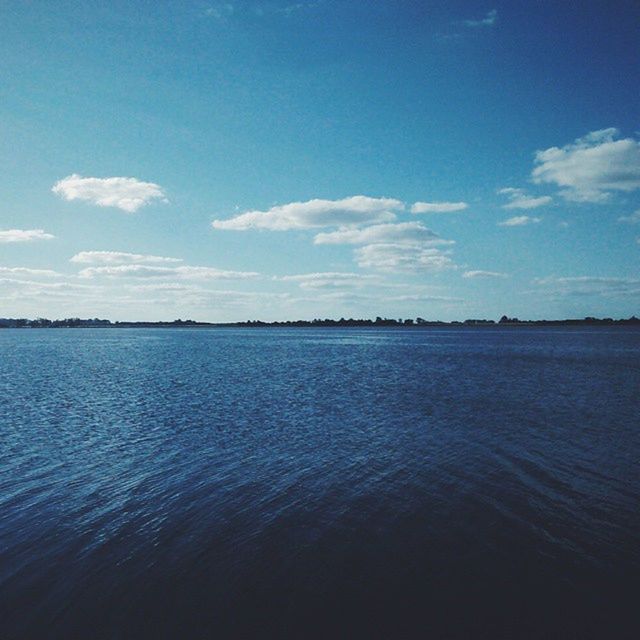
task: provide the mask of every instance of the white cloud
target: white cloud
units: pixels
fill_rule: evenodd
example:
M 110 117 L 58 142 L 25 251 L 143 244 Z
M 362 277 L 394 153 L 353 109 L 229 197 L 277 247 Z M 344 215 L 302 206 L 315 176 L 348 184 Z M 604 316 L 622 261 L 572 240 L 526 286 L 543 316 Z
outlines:
M 111 251 L 82 251 L 73 256 L 70 261 L 74 263 L 89 264 L 124 264 L 165 263 L 173 263 L 182 262 L 181 259 L 157 256 Z
M 27 242 L 37 240 L 45 240 L 52 239 L 56 236 L 45 232 L 41 229 L 32 229 L 28 230 L 18 229 L 11 229 L 0 231 L 0 243 L 4 243 Z
M 432 243 L 451 243 L 451 241 L 441 240 L 437 234 L 418 222 L 407 222 L 409 223 L 384 224 L 369 226 L 361 229 L 345 228 L 332 232 L 320 233 L 315 236 L 314 244 L 354 244 L 393 243 L 422 243 L 427 242 Z
M 155 183 L 141 181 L 135 178 L 127 177 L 115 177 L 105 178 L 83 177 L 77 174 L 73 174 L 57 182 L 52 188 L 53 192 L 68 201 L 77 200 L 82 200 L 101 207 L 114 207 L 133 214 L 140 208 L 156 200 L 167 202 L 163 189 Z
M 399 243 L 382 243 L 367 245 L 356 249 L 354 253 L 357 263 L 360 267 L 369 268 L 390 272 L 407 272 L 438 271 L 456 267 L 447 254 L 435 248 L 429 248 L 418 245 L 410 245 Z
M 20 276 L 39 277 L 56 277 L 62 275 L 57 272 L 50 270 L 36 269 L 20 267 L 0 267 L 0 275 Z
M 12 278 L 0 278 L 0 282 L 4 284 L 10 283 L 21 288 L 39 288 L 48 290 L 69 291 L 81 290 L 85 291 L 91 287 L 88 285 L 70 282 L 45 282 L 29 280 L 25 280 Z M 31 275 L 42 275 L 36 273 Z
M 486 14 L 484 18 L 474 20 L 472 19 L 464 20 L 463 23 L 466 26 L 471 28 L 486 27 L 491 27 L 496 23 L 497 19 L 497 10 L 493 9 Z
M 507 278 L 508 274 L 500 272 L 487 271 L 483 270 L 471 270 L 463 273 L 461 277 L 469 279 L 482 278 Z
M 405 208 L 401 201 L 388 198 L 375 198 L 360 195 L 338 200 L 328 200 L 316 199 L 304 202 L 295 202 L 283 205 L 275 206 L 266 211 L 249 211 L 229 219 L 212 221 L 213 229 L 232 230 L 265 229 L 283 231 L 283 230 L 369 224 L 394 220 L 397 216 L 392 212 Z
M 631 138 L 615 140 L 620 135 L 615 127 L 592 132 L 561 148 L 553 147 L 535 153 L 535 167 L 532 172 L 532 178 L 535 183 L 547 183 L 554 184 L 562 188 L 561 194 L 566 200 L 588 202 L 601 202 L 606 200 L 612 191 L 629 192 L 640 188 L 640 142 Z
M 281 15 L 287 18 L 298 12 L 305 10 L 312 9 L 320 5 L 325 0 L 317 0 L 313 2 L 307 2 L 293 3 L 283 6 L 279 6 L 271 2 L 247 3 L 240 3 L 222 2 L 214 3 L 206 7 L 203 12 L 203 16 L 224 22 L 230 19 L 235 15 L 240 16 L 246 16 L 262 18 L 269 16 L 276 16 Z
M 259 273 L 223 270 L 211 267 L 189 266 L 170 267 L 152 266 L 137 264 L 128 264 L 124 265 L 92 267 L 81 270 L 78 275 L 84 278 L 90 278 L 102 276 L 111 277 L 130 277 L 139 278 L 158 277 L 201 280 L 218 279 L 245 279 L 258 277 Z
M 137 285 L 131 285 L 127 286 L 128 290 L 140 293 L 149 292 L 169 292 L 188 293 L 205 291 L 200 286 L 188 284 L 184 284 L 172 282 L 166 282 L 164 283 L 143 284 Z
M 212 18 L 222 20 L 231 16 L 234 12 L 234 5 L 230 3 L 217 3 L 207 7 L 204 11 L 204 16 Z
M 84 299 L 91 294 L 90 287 L 80 284 L 65 282 L 43 282 L 10 278 L 4 278 L 0 277 L 0 292 L 4 300 L 19 304 L 27 300 L 31 300 L 41 305 L 44 298 L 51 298 L 58 302 L 71 298 L 80 296 Z M 43 275 L 36 273 L 28 275 Z
M 410 272 L 438 270 L 453 267 L 453 262 L 445 253 L 435 247 L 443 245 L 453 245 L 454 241 L 442 239 L 434 232 L 418 222 L 374 225 L 360 229 L 340 229 L 334 232 L 317 234 L 315 238 L 315 244 L 355 244 L 364 245 L 354 251 L 356 263 L 361 267 L 371 268 L 383 271 Z
M 446 253 L 434 247 L 442 245 L 453 245 L 453 241 L 443 239 L 419 222 L 372 225 L 361 229 L 345 228 L 332 232 L 318 234 L 315 238 L 315 244 L 354 244 L 365 245 L 354 250 L 354 256 L 357 264 L 362 267 L 391 272 L 411 272 L 440 270 L 453 267 L 453 263 Z
M 319 0 L 314 2 L 301 3 L 297 3 L 291 4 L 282 8 L 273 8 L 274 12 L 283 14 L 288 17 L 294 13 L 306 9 L 316 8 L 323 0 Z
M 298 299 L 307 302 L 335 301 L 353 304 L 360 303 L 364 303 L 368 305 L 375 304 L 374 308 L 376 312 L 380 310 L 380 305 L 386 303 L 431 303 L 458 304 L 464 301 L 460 298 L 420 293 L 401 295 L 393 295 L 389 296 L 379 292 L 373 293 L 367 293 L 348 291 L 337 291 L 317 294 L 314 298 Z
M 454 303 L 458 303 L 463 302 L 463 299 L 454 297 L 423 294 L 408 294 L 405 295 L 385 297 L 384 300 L 394 302 L 431 302 Z
M 506 227 L 521 226 L 539 223 L 541 222 L 541 218 L 533 217 L 523 215 L 521 216 L 516 216 L 508 219 L 502 222 L 498 223 L 498 226 L 508 226 Z
M 355 196 L 341 200 L 314 200 L 273 207 L 267 211 L 249 211 L 228 220 L 214 220 L 212 226 L 217 229 L 245 230 L 254 228 L 275 230 L 306 229 L 322 227 L 338 227 L 337 231 L 317 233 L 314 240 L 315 244 L 346 244 L 363 245 L 355 250 L 354 255 L 358 266 L 385 271 L 416 272 L 451 268 L 454 262 L 443 252 L 433 247 L 453 243 L 442 238 L 418 222 L 400 223 L 390 223 L 397 218 L 395 212 L 404 210 L 404 204 L 396 199 Z M 309 288 L 344 286 L 353 286 L 357 281 L 325 277 L 321 283 L 308 280 L 300 286 Z M 466 203 L 416 203 L 427 206 L 416 210 L 452 211 L 467 207 Z
M 573 284 L 577 283 L 590 285 L 595 284 L 601 285 L 602 284 L 612 285 L 633 283 L 631 284 L 640 284 L 640 279 L 613 277 L 591 276 L 580 276 L 560 277 L 550 276 L 543 278 L 538 278 L 534 279 L 535 283 L 540 285 L 557 284 Z
M 374 276 L 355 273 L 335 272 L 320 272 L 313 273 L 284 276 L 278 279 L 285 281 L 298 282 L 300 287 L 304 289 L 319 289 L 330 288 L 353 287 L 361 287 L 376 281 L 376 277 Z
M 412 213 L 416 214 L 427 213 L 445 213 L 461 211 L 468 208 L 468 204 L 465 202 L 415 202 L 410 209 Z
M 632 224 L 640 224 L 640 209 L 627 216 L 622 216 L 618 218 L 619 223 L 620 222 Z
M 510 202 L 501 207 L 505 209 L 531 209 L 546 205 L 552 202 L 552 196 L 544 196 L 536 197 L 526 194 L 523 189 L 508 187 L 498 190 L 498 194 L 506 195 L 509 198 Z
M 535 284 L 546 289 L 549 293 L 572 296 L 591 296 L 614 297 L 640 296 L 640 278 L 614 277 L 584 276 L 558 277 L 552 276 L 550 277 L 533 279 Z
M 211 267 L 193 266 L 180 266 L 172 269 L 180 278 L 200 280 L 219 279 L 251 279 L 260 277 L 260 274 L 256 272 L 251 272 L 227 270 L 223 270 Z

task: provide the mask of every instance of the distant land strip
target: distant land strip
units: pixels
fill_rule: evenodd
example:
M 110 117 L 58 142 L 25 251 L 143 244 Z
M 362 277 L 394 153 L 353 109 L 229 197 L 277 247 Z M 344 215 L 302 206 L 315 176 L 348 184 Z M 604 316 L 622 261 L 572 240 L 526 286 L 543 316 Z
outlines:
M 19 318 L 0 318 L 0 329 L 7 328 L 33 329 L 48 328 L 202 328 L 247 327 L 253 328 L 268 327 L 449 327 L 472 326 L 530 326 L 603 325 L 640 325 L 640 319 L 635 316 L 623 319 L 587 317 L 578 319 L 536 320 L 522 320 L 504 315 L 498 321 L 483 319 L 467 319 L 463 321 L 441 321 L 426 320 L 420 317 L 401 319 L 376 317 L 376 319 L 323 319 L 265 322 L 258 320 L 218 323 L 179 319 L 172 321 L 113 321 L 96 318 L 91 319 L 71 318 L 52 320 L 44 318 L 31 319 Z

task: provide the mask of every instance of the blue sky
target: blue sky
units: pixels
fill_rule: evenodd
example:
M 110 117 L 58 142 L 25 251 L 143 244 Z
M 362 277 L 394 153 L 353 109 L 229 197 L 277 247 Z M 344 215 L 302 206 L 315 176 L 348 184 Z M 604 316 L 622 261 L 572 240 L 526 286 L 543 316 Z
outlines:
M 7 2 L 0 9 L 0 317 L 95 317 L 126 319 L 268 320 L 325 317 L 418 317 L 447 320 L 508 315 L 533 318 L 640 315 L 640 6 L 635 2 L 368 2 L 324 0 L 303 2 Z

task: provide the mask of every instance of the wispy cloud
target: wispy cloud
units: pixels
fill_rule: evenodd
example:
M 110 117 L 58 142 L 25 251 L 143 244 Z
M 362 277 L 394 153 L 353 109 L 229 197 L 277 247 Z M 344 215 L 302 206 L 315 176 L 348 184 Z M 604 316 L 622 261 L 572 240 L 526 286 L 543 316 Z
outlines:
M 640 224 L 640 209 L 627 216 L 621 216 L 618 218 L 618 222 L 626 223 L 631 224 Z
M 408 223 L 384 224 L 355 229 L 341 229 L 334 232 L 318 234 L 315 238 L 315 244 L 341 244 L 364 245 L 354 251 L 355 262 L 361 267 L 390 272 L 405 272 L 434 271 L 453 267 L 453 262 L 447 253 L 435 247 L 456 244 L 452 241 L 443 239 L 437 234 L 417 221 Z
M 407 223 L 395 223 L 375 225 L 356 229 L 351 228 L 316 234 L 314 244 L 354 244 L 393 243 L 451 243 L 451 241 L 444 241 L 434 232 L 418 222 L 409 222 Z
M 631 192 L 640 188 L 640 142 L 632 138 L 618 139 L 619 131 L 613 127 L 592 132 L 562 147 L 552 147 L 535 153 L 535 167 L 532 172 L 532 178 L 535 183 L 545 183 L 554 184 L 563 189 L 559 193 L 567 200 L 582 202 L 602 202 L 608 199 L 613 191 Z
M 497 224 L 500 226 L 511 227 L 518 226 L 523 226 L 527 225 L 540 223 L 542 219 L 537 217 L 532 217 L 525 215 L 520 216 L 515 216 L 503 221 Z
M 91 267 L 81 270 L 78 275 L 83 278 L 106 277 L 159 278 L 171 278 L 201 280 L 232 279 L 246 279 L 259 277 L 259 273 L 224 270 L 211 267 L 191 266 L 166 267 L 137 264 L 124 264 L 126 265 Z
M 356 249 L 354 253 L 357 264 L 363 268 L 369 268 L 387 272 L 406 272 L 411 273 L 440 271 L 455 268 L 455 264 L 448 254 L 436 248 L 432 248 L 414 244 L 398 243 L 381 243 L 367 245 Z
M 302 10 L 315 8 L 321 4 L 321 0 L 313 2 L 293 3 L 280 8 L 275 8 L 272 10 L 276 13 L 280 13 L 288 17 L 289 16 Z
M 356 273 L 342 272 L 317 272 L 312 273 L 282 276 L 278 280 L 296 282 L 302 289 L 317 289 L 353 287 L 362 287 L 368 285 L 378 279 L 374 276 Z
M 468 204 L 465 202 L 415 202 L 411 207 L 411 213 L 417 214 L 430 213 L 449 213 L 461 211 L 468 208 Z
M 0 243 L 7 243 L 28 242 L 38 240 L 44 240 L 53 239 L 55 236 L 49 233 L 45 233 L 43 229 L 31 229 L 27 230 L 19 229 L 0 230 Z
M 360 195 L 337 200 L 328 200 L 318 199 L 275 206 L 265 211 L 248 211 L 230 219 L 212 221 L 213 229 L 242 231 L 252 229 L 264 229 L 280 231 L 295 229 L 309 229 L 336 226 L 360 225 L 391 221 L 396 218 L 394 211 L 402 210 L 405 206 L 401 201 L 389 198 L 377 198 Z
M 462 275 L 463 278 L 470 279 L 503 279 L 508 277 L 508 274 L 500 272 L 489 271 L 481 270 L 468 270 L 470 271 L 465 271 Z
M 25 300 L 32 300 L 41 305 L 43 299 L 48 298 L 55 299 L 57 303 L 62 300 L 76 298 L 81 295 L 85 300 L 87 296 L 91 295 L 91 287 L 82 284 L 70 282 L 45 282 L 26 279 L 10 278 L 4 278 L 0 277 L 0 292 L 4 300 L 10 300 L 16 302 L 22 302 Z M 42 274 L 32 273 L 31 276 L 35 277 Z
M 200 292 L 205 290 L 200 285 L 187 284 L 176 282 L 155 282 L 150 284 L 143 284 L 127 285 L 126 289 L 137 293 L 158 292 L 170 292 L 183 293 Z
M 213 19 L 222 20 L 229 17 L 233 15 L 235 8 L 232 3 L 216 3 L 206 7 L 204 10 L 204 14 L 205 16 Z
M 380 311 L 380 304 L 391 303 L 395 304 L 400 303 L 435 303 L 449 305 L 457 305 L 465 300 L 456 297 L 435 295 L 424 293 L 418 293 L 402 295 L 388 295 L 380 292 L 370 293 L 365 293 L 358 291 L 332 291 L 318 294 L 316 297 L 304 299 L 305 302 L 336 301 L 351 304 L 364 303 L 369 304 L 373 304 L 376 312 Z
M 534 209 L 549 204 L 553 200 L 551 196 L 544 196 L 536 197 L 528 195 L 523 189 L 508 187 L 497 191 L 498 194 L 505 195 L 509 199 L 508 203 L 501 207 L 505 209 Z
M 467 27 L 471 28 L 492 27 L 496 22 L 498 13 L 496 9 L 488 11 L 486 15 L 482 18 L 478 19 L 468 19 L 463 21 L 462 24 Z
M 175 263 L 182 262 L 182 259 L 140 254 L 112 251 L 83 251 L 74 255 L 69 262 L 85 264 L 136 264 Z
M 534 283 L 548 292 L 555 295 L 572 296 L 591 296 L 614 297 L 640 296 L 640 278 L 585 276 L 559 277 L 551 276 L 543 278 L 534 278 Z
M 132 214 L 142 207 L 156 201 L 167 202 L 163 189 L 155 183 L 141 181 L 135 178 L 127 177 L 112 177 L 106 178 L 84 177 L 77 174 L 73 174 L 57 182 L 52 188 L 53 192 L 68 201 L 80 200 L 102 207 L 113 207 Z
M 204 9 L 203 14 L 205 17 L 224 22 L 236 16 L 238 17 L 245 16 L 258 17 L 275 16 L 280 15 L 285 17 L 289 17 L 305 10 L 314 8 L 322 4 L 322 0 L 317 0 L 312 2 L 295 2 L 282 6 L 269 2 L 260 2 L 248 4 L 244 3 L 220 2 L 210 4 Z
M 11 276 L 46 277 L 56 277 L 62 275 L 56 271 L 45 269 L 36 269 L 21 267 L 0 267 L 0 276 L 5 275 Z
M 415 293 L 417 294 L 410 294 L 395 296 L 387 296 L 383 299 L 387 301 L 396 302 L 427 302 L 450 303 L 456 304 L 464 301 L 462 298 L 447 296 L 443 296 Z

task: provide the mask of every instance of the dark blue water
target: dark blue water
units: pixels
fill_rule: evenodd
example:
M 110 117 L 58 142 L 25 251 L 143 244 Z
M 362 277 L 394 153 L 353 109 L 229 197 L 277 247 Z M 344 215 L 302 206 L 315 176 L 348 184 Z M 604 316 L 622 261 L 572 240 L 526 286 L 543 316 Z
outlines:
M 640 330 L 617 328 L 576 329 L 192 330 L 4 330 L 0 332 L 0 636 L 4 638 L 72 638 L 381 637 L 593 638 L 639 637 L 640 553 Z

